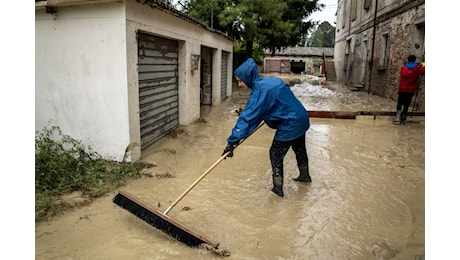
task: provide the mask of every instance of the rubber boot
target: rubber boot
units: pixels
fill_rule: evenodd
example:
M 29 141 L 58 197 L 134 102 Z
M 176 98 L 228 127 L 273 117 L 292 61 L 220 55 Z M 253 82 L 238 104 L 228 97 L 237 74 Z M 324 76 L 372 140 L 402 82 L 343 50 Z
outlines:
M 283 178 L 282 176 L 273 174 L 272 176 L 273 180 L 273 184 L 274 186 L 272 190 L 274 193 L 281 197 L 284 197 L 284 194 L 282 189 L 283 187 Z
M 311 182 L 311 178 L 309 174 L 309 167 L 307 166 L 301 166 L 303 167 L 299 167 L 299 169 L 300 175 L 296 178 L 292 178 L 292 180 L 302 182 Z
M 407 115 L 404 113 L 401 114 L 400 124 L 403 124 L 404 126 L 406 119 Z
M 402 110 L 397 110 L 395 118 L 393 121 L 393 122 L 398 123 L 400 123 L 400 119 Z

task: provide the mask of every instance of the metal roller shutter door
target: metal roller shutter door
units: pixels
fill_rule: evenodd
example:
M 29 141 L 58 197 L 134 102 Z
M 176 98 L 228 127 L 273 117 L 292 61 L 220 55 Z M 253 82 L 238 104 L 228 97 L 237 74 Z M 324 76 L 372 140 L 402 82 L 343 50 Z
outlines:
M 140 120 L 141 140 L 141 147 L 144 148 L 160 138 L 174 128 L 179 124 L 178 101 L 178 42 L 174 40 L 159 37 L 143 33 L 138 33 L 138 55 L 139 89 Z
M 221 100 L 225 100 L 227 96 L 227 69 L 228 53 L 226 52 L 222 52 L 221 71 Z

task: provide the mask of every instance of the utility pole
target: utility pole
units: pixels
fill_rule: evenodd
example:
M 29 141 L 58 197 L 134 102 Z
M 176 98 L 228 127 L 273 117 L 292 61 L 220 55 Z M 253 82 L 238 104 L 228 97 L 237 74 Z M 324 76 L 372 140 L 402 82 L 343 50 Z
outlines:
M 372 44 L 371 53 L 371 57 L 369 65 L 369 73 L 370 71 L 368 86 L 368 94 L 370 94 L 370 91 L 372 79 L 373 70 L 374 56 L 375 41 L 376 35 L 377 17 L 377 4 L 378 0 L 376 0 L 375 3 L 374 21 L 373 28 Z

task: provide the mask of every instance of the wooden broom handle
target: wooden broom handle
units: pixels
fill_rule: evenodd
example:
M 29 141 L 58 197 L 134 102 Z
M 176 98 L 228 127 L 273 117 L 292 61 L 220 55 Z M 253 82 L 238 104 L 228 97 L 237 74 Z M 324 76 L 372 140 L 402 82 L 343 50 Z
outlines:
M 166 215 L 173 207 L 177 205 L 177 203 L 181 200 L 205 177 L 223 160 L 225 159 L 230 152 L 230 151 L 223 155 L 211 166 L 191 185 L 166 209 L 163 214 Z M 234 149 L 240 145 L 255 132 L 264 125 L 263 121 L 247 138 L 243 139 L 236 145 L 235 145 Z

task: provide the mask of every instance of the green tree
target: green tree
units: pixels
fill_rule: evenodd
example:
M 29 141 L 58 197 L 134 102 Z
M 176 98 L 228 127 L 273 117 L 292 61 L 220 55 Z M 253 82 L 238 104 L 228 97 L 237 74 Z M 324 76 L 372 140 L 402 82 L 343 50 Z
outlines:
M 191 0 L 186 4 L 182 4 L 184 11 L 189 13 L 193 17 L 214 28 L 227 34 L 237 41 L 243 42 L 246 49 L 246 57 L 252 57 L 254 48 L 261 49 L 269 49 L 273 52 L 277 49 L 289 46 L 297 46 L 302 37 L 316 23 L 307 19 L 312 12 L 321 10 L 325 5 L 318 4 L 318 0 L 220 0 Z
M 223 11 L 227 5 L 227 0 L 192 0 L 188 1 L 183 1 L 178 3 L 183 7 L 184 11 L 194 18 L 195 18 L 212 28 L 229 34 L 230 36 L 233 29 L 225 24 L 221 25 L 219 21 L 218 15 L 223 12 Z
M 282 45 L 281 47 L 292 46 L 305 46 L 300 44 L 305 41 L 305 35 L 310 31 L 317 25 L 317 21 L 313 21 L 308 19 L 308 18 L 313 12 L 320 11 L 325 7 L 323 4 L 318 4 L 318 1 L 292 0 L 287 0 L 288 9 L 286 13 L 283 17 L 283 21 L 289 19 L 294 23 L 296 28 L 298 28 L 298 32 L 292 35 L 287 44 Z
M 312 47 L 334 47 L 335 43 L 335 30 L 336 28 L 326 21 L 323 21 L 312 34 L 311 37 L 308 41 L 307 46 Z

